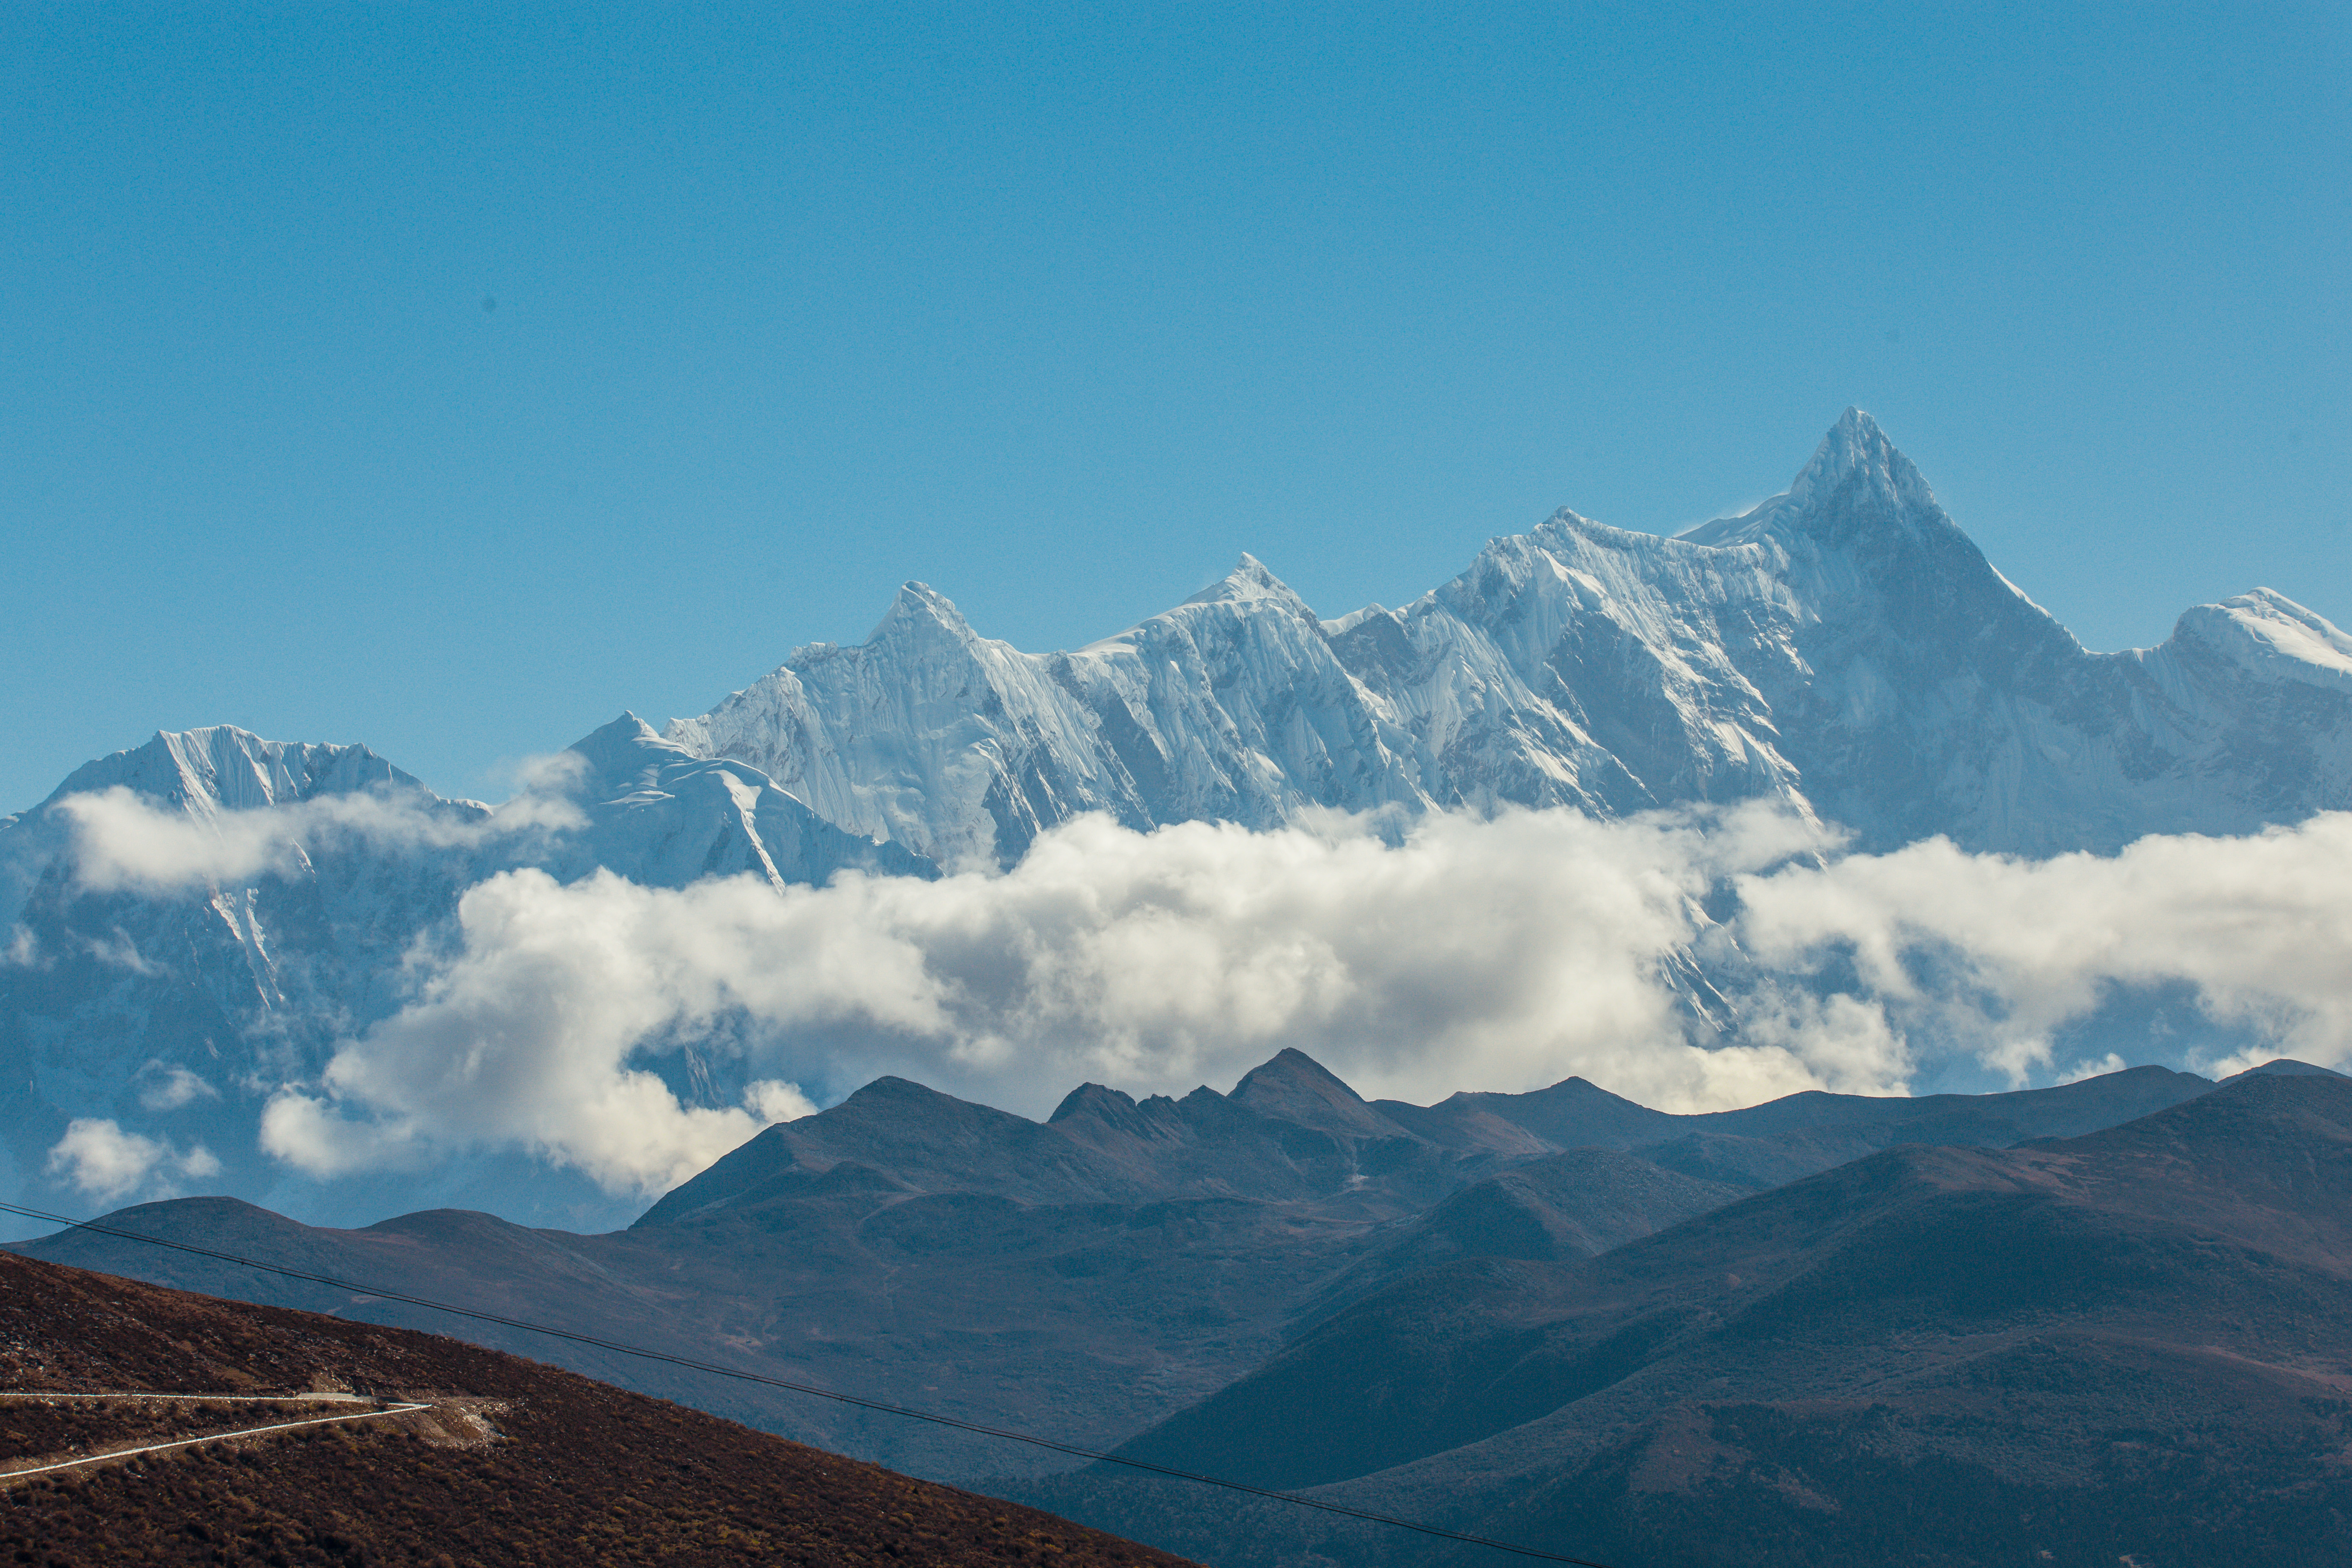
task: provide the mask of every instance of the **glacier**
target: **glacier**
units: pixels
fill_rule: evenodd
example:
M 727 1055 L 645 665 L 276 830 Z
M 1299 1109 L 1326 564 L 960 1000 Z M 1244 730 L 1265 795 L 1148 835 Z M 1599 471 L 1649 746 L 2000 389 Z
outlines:
M 853 871 L 912 876 L 1012 865 L 1045 830 L 1095 811 L 1138 829 L 1206 819 L 1268 828 L 1315 812 L 1562 807 L 1609 817 L 1679 805 L 1773 801 L 1879 850 L 1942 834 L 1969 850 L 2108 852 L 2148 833 L 2238 834 L 2352 805 L 2352 637 L 2267 587 L 2187 611 L 2158 648 L 2092 653 L 1988 563 L 1868 415 L 1848 409 L 1783 495 L 1670 538 L 1618 530 L 1563 510 L 1527 532 L 1490 540 L 1461 575 L 1395 610 L 1376 605 L 1326 620 L 1254 557 L 1187 602 L 1086 647 L 1036 655 L 980 635 L 942 594 L 909 582 L 862 646 L 812 645 L 704 714 L 656 728 L 630 713 L 573 744 L 541 786 L 563 810 L 530 816 L 441 796 L 363 746 L 280 743 L 227 726 L 169 733 L 78 769 L 47 801 L 0 824 L 0 1187 L 57 1193 L 47 1152 L 75 1119 L 113 1120 L 182 1157 L 199 1147 L 223 1163 L 222 1188 L 319 1219 L 456 1199 L 578 1229 L 627 1215 L 575 1178 L 515 1153 L 328 1192 L 263 1158 L 253 1136 L 259 1108 L 279 1086 L 313 1079 L 336 1047 L 411 999 L 466 888 L 503 870 L 534 866 L 566 882 L 605 870 L 653 886 L 747 872 L 782 887 Z M 114 790 L 181 824 L 283 817 L 288 847 L 270 866 L 168 887 L 93 886 L 78 869 L 74 801 Z M 647 1059 L 683 1099 L 728 1102 L 741 1073 L 723 1047 L 661 1042 Z M 302 825 L 319 803 L 365 798 L 410 826 L 401 834 Z M 1702 1017 L 1723 1015 L 1705 964 L 1679 963 L 1675 981 Z

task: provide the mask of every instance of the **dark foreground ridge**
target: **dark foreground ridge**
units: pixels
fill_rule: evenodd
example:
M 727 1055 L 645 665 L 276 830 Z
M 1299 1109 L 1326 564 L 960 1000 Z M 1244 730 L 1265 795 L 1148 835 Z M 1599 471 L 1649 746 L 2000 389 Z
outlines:
M 110 1228 L 632 1345 L 1108 1451 L 1254 1371 L 1310 1325 L 1403 1274 L 1457 1258 L 1558 1262 L 1600 1254 L 1746 1195 L 1903 1142 L 1998 1146 L 2095 1131 L 2212 1090 L 2204 1078 L 2145 1067 L 2048 1090 L 1909 1100 L 1805 1094 L 1718 1115 L 1674 1117 L 1574 1079 L 1526 1095 L 1459 1095 L 1431 1108 L 1366 1100 L 1306 1055 L 1286 1049 L 1233 1088 L 1136 1100 L 1102 1086 L 1083 1086 L 1044 1124 L 888 1078 L 827 1110 L 763 1131 L 667 1196 L 629 1230 L 598 1236 L 526 1228 L 483 1214 L 428 1210 L 350 1231 L 306 1226 L 227 1197 L 174 1199 L 106 1215 Z M 1000 1490 L 1006 1474 L 1061 1468 L 1063 1459 L 935 1426 L 647 1363 L 312 1280 L 291 1279 L 95 1231 L 72 1230 L 18 1246 L 27 1255 L 187 1289 L 462 1336 L 933 1479 Z
M 0 1470 L 255 1424 L 262 1397 L 331 1388 L 425 1409 L 195 1447 L 0 1484 L 0 1556 L 66 1568 L 132 1562 L 299 1564 L 425 1563 L 461 1568 L 512 1564 L 1022 1563 L 1182 1568 L 1182 1560 L 1020 1506 L 920 1481 L 515 1357 L 442 1338 L 281 1309 L 246 1306 L 0 1254 L 0 1384 L 11 1391 L 195 1393 L 224 1395 L 216 1405 L 7 1400 L 0 1409 Z
M 67 1457 L 0 1471 L 0 1485 L 60 1470 L 79 1470 L 154 1453 L 273 1435 L 296 1427 L 340 1425 L 435 1411 L 437 1404 L 328 1390 L 304 1394 L 0 1392 L 0 1401 L 17 1401 L 32 1412 L 26 1419 L 57 1437 L 61 1430 L 77 1431 L 90 1446 L 58 1451 Z M 1425 1537 L 1584 1568 L 1606 1568 L 1588 1559 L 1501 1542 L 1380 1512 L 1155 1465 L 912 1406 L 904 1406 L 622 1343 L 587 1338 L 543 1324 L 480 1312 L 379 1286 L 364 1286 L 183 1244 L 149 1241 L 149 1245 L 205 1256 L 230 1265 L 409 1304 L 476 1322 L 488 1322 L 645 1361 L 689 1367 L 707 1375 L 747 1383 L 1102 1464 L 1122 1466 L 1181 1481 L 1412 1532 Z M 131 1233 L 12 1205 L 0 1204 L 8 1213 L 135 1241 Z M 290 1410 L 272 1405 L 326 1408 L 331 1414 L 262 1424 L 263 1416 L 286 1417 Z M 89 1435 L 110 1416 L 115 1426 L 139 1425 L 137 1447 L 127 1430 Z M 474 1425 L 477 1413 L 467 1407 L 461 1418 Z

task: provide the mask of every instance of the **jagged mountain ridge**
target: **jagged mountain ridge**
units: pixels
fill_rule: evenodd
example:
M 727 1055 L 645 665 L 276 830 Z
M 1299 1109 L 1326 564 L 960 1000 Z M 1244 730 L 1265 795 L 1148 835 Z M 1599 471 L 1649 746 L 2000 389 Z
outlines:
M 414 980 L 401 962 L 420 936 L 446 932 L 461 889 L 493 872 L 534 865 L 566 881 L 603 868 L 656 886 L 745 871 L 779 883 L 821 881 L 844 866 L 916 874 L 1008 857 L 1074 813 L 1101 809 L 1135 826 L 1208 817 L 1270 826 L 1310 807 L 1561 805 L 1606 815 L 1675 801 L 1774 798 L 1846 824 L 1874 846 L 1942 830 L 1973 846 L 2100 849 L 2158 827 L 2235 832 L 2352 800 L 2352 638 L 2267 590 L 2190 611 L 2159 649 L 2090 655 L 1989 566 L 1868 416 L 1849 410 L 1786 496 L 1674 541 L 1624 532 L 1564 511 L 1528 534 L 1493 541 L 1464 575 L 1406 606 L 1324 621 L 1255 560 L 1177 609 L 1076 652 L 1034 656 L 977 637 L 942 596 L 911 584 L 862 648 L 804 648 L 773 676 L 661 736 L 630 714 L 576 743 L 572 826 L 507 832 L 479 803 L 443 800 L 366 748 L 286 744 L 226 728 L 167 735 L 81 768 L 43 805 L 0 823 L 0 1183 L 32 1184 L 69 1118 L 96 1116 L 231 1163 L 224 1184 L 276 1204 L 308 1203 L 254 1148 L 252 1116 L 274 1086 L 309 1079 L 339 1039 L 391 1013 Z M 388 800 L 426 827 L 396 843 L 349 833 L 302 845 L 281 864 L 177 890 L 91 890 L 74 880 L 60 798 L 118 786 L 192 824 L 361 798 Z M 538 1217 L 587 1225 L 598 1194 L 517 1153 L 458 1172 L 404 1202 L 456 1199 L 469 1183 Z M 1854 1140 L 1819 1132 L 1805 1151 L 1762 1145 L 1695 1131 L 1686 1173 L 1706 1180 L 1781 1179 Z M 1696 1015 L 1721 1026 L 1717 973 L 1676 953 L 1668 976 Z M 655 1065 L 689 1099 L 726 1089 L 727 1065 Z
M 1868 848 L 1947 833 L 1966 847 L 2036 853 L 2112 848 L 2150 831 L 2240 832 L 2352 804 L 2352 637 L 2267 588 L 2189 611 L 2158 649 L 2092 654 L 1990 565 L 1868 415 L 1849 409 L 1784 495 L 1672 540 L 1612 529 L 1564 510 L 1528 533 L 1493 540 L 1463 575 L 1398 611 L 1375 605 L 1325 622 L 1255 558 L 1186 604 L 1086 648 L 1035 656 L 978 635 L 942 595 L 910 582 L 864 646 L 813 645 L 709 712 L 664 731 L 689 751 L 751 763 L 830 820 L 949 862 L 1012 861 L 1048 826 L 1095 810 L 1138 827 L 1208 817 L 1270 827 L 1307 807 L 1569 805 L 1604 816 L 1680 803 L 1777 798 L 1850 827 Z
M 1576 1150 L 1624 1152 L 1728 1192 L 1769 1188 L 1904 1142 L 1995 1148 L 2108 1127 L 2210 1092 L 2210 1079 L 2154 1066 L 2126 1069 L 2051 1088 L 1977 1095 L 1874 1097 L 1802 1092 L 1740 1110 L 1692 1115 L 1654 1111 L 1575 1078 L 1525 1094 L 1459 1093 L 1432 1107 L 1365 1099 L 1307 1054 L 1287 1047 L 1242 1078 L 1227 1096 L 1203 1086 L 1182 1097 L 1134 1098 L 1097 1083 L 1073 1089 L 1042 1123 L 886 1076 L 817 1115 L 770 1127 L 659 1199 L 635 1224 L 657 1227 L 853 1182 L 904 1193 L 976 1193 L 1026 1205 L 1237 1199 L 1323 1204 L 1352 1216 L 1386 1220 L 1423 1211 L 1469 1184 L 1548 1156 Z

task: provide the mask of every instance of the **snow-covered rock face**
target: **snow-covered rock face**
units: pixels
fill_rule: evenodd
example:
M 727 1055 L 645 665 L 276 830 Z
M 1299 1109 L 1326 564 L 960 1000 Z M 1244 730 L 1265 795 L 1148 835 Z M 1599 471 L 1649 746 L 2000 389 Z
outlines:
M 740 762 L 699 756 L 661 737 L 635 714 L 626 714 L 569 749 L 586 764 L 567 792 L 582 803 L 586 821 L 532 855 L 514 855 L 514 864 L 538 864 L 566 882 L 603 867 L 650 886 L 682 887 L 704 877 L 754 873 L 777 885 L 824 882 L 838 870 L 853 867 L 879 873 L 930 875 L 930 865 L 898 844 L 877 844 L 831 825 L 757 770 Z
M 706 876 L 754 872 L 778 884 L 823 881 L 843 868 L 929 876 L 932 868 L 898 845 L 877 845 L 835 828 L 747 765 L 690 755 L 628 714 L 572 747 L 523 813 L 441 798 L 362 746 L 287 745 L 227 726 L 169 734 L 79 768 L 42 806 L 0 822 L 0 1133 L 18 1179 L 43 1174 L 47 1152 L 75 1118 L 143 1129 L 123 1157 L 203 1177 L 207 1159 L 225 1163 L 227 1185 L 256 1196 L 284 1190 L 254 1145 L 258 1106 L 277 1085 L 314 1078 L 339 1040 L 398 1009 L 413 982 L 403 960 L 415 943 L 446 936 L 462 890 L 498 871 L 535 865 L 567 882 L 605 867 L 641 883 L 678 887 Z M 123 874 L 100 886 L 88 876 L 89 832 L 108 834 Z M 283 849 L 262 858 L 237 843 L 257 825 L 282 824 Z M 117 790 L 121 809 L 100 824 L 77 817 L 68 805 Z
M 2148 831 L 2234 832 L 2352 804 L 2352 638 L 2268 589 L 2189 613 L 2160 649 L 2094 655 L 1999 574 L 1937 505 L 1927 482 L 1866 415 L 1849 409 L 1784 495 L 1672 540 L 1622 531 L 1564 510 L 1527 534 L 1494 540 L 1463 575 L 1398 611 L 1375 606 L 1325 622 L 1253 558 L 1205 593 L 1120 635 L 1072 652 L 1032 655 L 980 637 L 933 589 L 910 584 L 865 646 L 804 647 L 771 676 L 666 733 L 687 751 L 750 763 L 831 821 L 950 863 L 1014 860 L 1044 826 L 1097 809 L 1138 826 L 1208 817 L 1268 826 L 1307 807 L 1566 805 L 1608 816 L 1676 803 L 1773 797 L 1847 826 L 1870 848 L 1945 833 L 1969 847 L 2032 853 L 2116 847 Z
M 1268 826 L 1309 803 L 1360 807 L 1423 798 L 1387 748 L 1379 720 L 1307 607 L 1259 564 L 1246 557 L 1232 576 L 1191 601 L 1129 631 L 1076 652 L 1034 656 L 976 635 L 950 603 L 924 584 L 908 584 L 871 639 L 856 649 L 818 644 L 700 719 L 672 721 L 667 738 L 694 752 L 751 763 L 841 826 L 898 842 L 945 864 L 1012 863 L 1042 829 L 1087 811 L 1106 811 L 1130 826 L 1206 817 Z

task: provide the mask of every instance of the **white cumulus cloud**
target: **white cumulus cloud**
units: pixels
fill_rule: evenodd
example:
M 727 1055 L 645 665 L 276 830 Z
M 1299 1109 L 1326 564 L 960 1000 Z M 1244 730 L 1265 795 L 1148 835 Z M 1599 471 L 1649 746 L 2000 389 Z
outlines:
M 184 1152 L 168 1142 L 125 1131 L 111 1119 L 75 1119 L 47 1156 L 46 1172 L 100 1202 L 112 1202 L 157 1182 L 156 1197 L 174 1194 L 173 1178 L 199 1179 L 218 1173 L 219 1161 L 199 1143 Z
M 1659 969 L 1706 924 L 1697 901 L 1714 879 L 1821 847 L 1818 831 L 1783 814 L 1759 809 L 1602 823 L 1569 812 L 1424 816 L 1391 840 L 1381 821 L 1330 816 L 1269 833 L 1198 823 L 1139 833 L 1088 817 L 1047 833 L 1011 872 L 972 871 L 933 881 L 845 875 L 828 887 L 778 889 L 747 878 L 653 889 L 604 873 L 565 887 L 536 870 L 504 873 L 470 889 L 460 904 L 461 942 L 409 1007 L 340 1049 L 317 1087 L 280 1096 L 264 1129 L 269 1151 L 317 1173 L 411 1158 L 440 1144 L 518 1143 L 583 1170 L 612 1189 L 660 1190 L 756 1131 L 750 1110 L 687 1107 L 635 1059 L 643 1045 L 740 1016 L 761 1026 L 799 1076 L 862 1079 L 891 1069 L 969 1097 L 1037 1113 L 1082 1079 L 1171 1093 L 1233 1078 L 1286 1045 L 1307 1049 L 1370 1093 L 1434 1098 L 1464 1085 L 1528 1087 L 1579 1071 L 1667 1108 L 1715 1107 L 1818 1086 L 1885 1091 L 1903 1083 L 1901 1042 L 1842 1016 L 1813 1037 L 1794 1027 L 1760 1043 L 1696 1044 Z
M 1862 986 L 1899 1026 L 1974 1043 L 1979 1057 L 2021 1081 L 2052 1065 L 2051 1037 L 2062 1025 L 2092 1012 L 2114 987 L 2187 984 L 2210 1017 L 2256 1039 L 2258 1046 L 2205 1067 L 2226 1074 L 2284 1052 L 2331 1068 L 2352 1065 L 2352 814 L 2333 813 L 2248 837 L 2149 836 L 2108 857 L 2070 853 L 2044 860 L 1967 853 L 1940 837 L 1880 856 L 1857 856 L 1741 879 L 1738 931 L 1750 953 L 1768 966 L 1793 971 L 1815 967 L 1830 953 L 1850 958 Z

